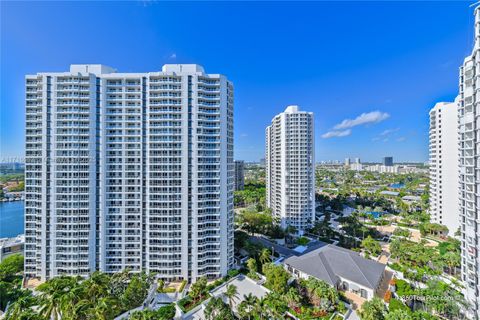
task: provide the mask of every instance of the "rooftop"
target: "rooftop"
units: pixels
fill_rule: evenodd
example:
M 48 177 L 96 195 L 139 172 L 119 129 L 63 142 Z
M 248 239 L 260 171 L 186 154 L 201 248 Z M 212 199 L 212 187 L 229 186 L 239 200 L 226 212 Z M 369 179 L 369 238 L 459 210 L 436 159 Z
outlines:
M 356 252 L 330 244 L 300 256 L 292 256 L 285 260 L 285 264 L 290 266 L 316 278 L 323 280 L 333 286 L 336 286 L 341 278 L 343 278 L 371 289 L 375 290 L 382 278 L 383 273 L 385 269 L 385 265 L 372 260 L 366 259 L 362 257 Z
M 23 234 L 21 234 L 17 236 L 12 238 L 0 238 L 0 247 L 8 247 L 13 246 L 24 243 L 25 241 L 25 235 Z

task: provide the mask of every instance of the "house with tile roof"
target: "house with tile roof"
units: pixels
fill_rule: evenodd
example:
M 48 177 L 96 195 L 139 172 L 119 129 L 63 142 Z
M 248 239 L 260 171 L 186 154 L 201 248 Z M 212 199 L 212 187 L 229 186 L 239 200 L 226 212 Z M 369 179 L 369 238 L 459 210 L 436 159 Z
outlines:
M 385 276 L 385 265 L 372 260 L 363 258 L 359 253 L 333 245 L 329 244 L 299 256 L 291 256 L 284 261 L 285 268 L 296 277 L 306 279 L 313 277 L 322 280 L 340 290 L 344 291 L 351 292 L 365 299 L 371 299 L 376 295 L 383 298 L 380 288 Z

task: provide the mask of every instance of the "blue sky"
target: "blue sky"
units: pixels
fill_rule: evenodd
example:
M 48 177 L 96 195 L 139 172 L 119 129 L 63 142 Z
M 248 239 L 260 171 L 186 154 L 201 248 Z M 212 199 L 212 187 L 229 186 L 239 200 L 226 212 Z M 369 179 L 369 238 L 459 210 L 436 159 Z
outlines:
M 473 46 L 473 11 L 467 2 L 315 2 L 294 3 L 282 2 L 202 3 L 138 1 L 134 2 L 1 2 L 0 138 L 1 158 L 23 156 L 24 132 L 24 75 L 43 71 L 66 71 L 72 63 L 100 63 L 112 66 L 122 72 L 138 72 L 160 70 L 164 63 L 197 63 L 203 65 L 208 73 L 223 73 L 235 84 L 235 158 L 250 161 L 264 157 L 264 130 L 273 116 L 282 111 L 290 104 L 298 104 L 301 108 L 315 113 L 316 161 L 360 157 L 366 161 L 379 161 L 382 156 L 389 155 L 400 161 L 425 161 L 428 157 L 428 110 L 438 101 L 453 100 L 458 90 L 458 68 Z

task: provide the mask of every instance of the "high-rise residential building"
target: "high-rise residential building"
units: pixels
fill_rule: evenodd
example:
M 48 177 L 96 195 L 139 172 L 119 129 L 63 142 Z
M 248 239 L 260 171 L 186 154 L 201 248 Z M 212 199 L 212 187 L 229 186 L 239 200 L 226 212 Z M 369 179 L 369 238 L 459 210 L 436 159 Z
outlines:
M 233 147 L 233 86 L 224 75 L 206 73 L 200 65 L 177 64 L 163 66 L 162 71 L 143 73 L 117 73 L 114 69 L 101 65 L 72 65 L 69 72 L 41 73 L 26 76 L 26 112 L 25 277 L 47 279 L 60 275 L 86 275 L 95 270 L 111 273 L 128 268 L 134 272 L 142 270 L 153 272 L 166 279 L 187 279 L 193 281 L 200 276 L 217 277 L 224 275 L 233 264 L 233 200 L 234 178 Z
M 478 147 L 480 132 L 477 121 L 480 105 L 476 92 L 479 88 L 480 74 L 480 7 L 476 6 L 475 11 L 475 36 L 474 47 L 470 56 L 466 57 L 463 64 L 460 68 L 459 85 L 459 108 L 458 113 L 459 135 L 459 172 L 460 188 L 459 192 L 461 231 L 461 247 L 462 255 L 461 260 L 462 278 L 465 288 L 465 296 L 471 307 L 471 312 L 476 318 L 480 318 L 480 288 L 479 284 L 480 270 L 480 255 L 479 251 L 480 235 L 480 197 L 478 193 L 480 189 L 480 165 L 478 161 L 480 154 Z
M 352 163 L 350 163 L 350 168 L 348 169 L 355 171 L 362 171 L 363 169 L 363 164 L 361 162 L 360 158 L 356 157 L 358 158 L 354 158 L 354 162 Z
M 244 161 L 239 160 L 235 160 L 234 162 L 235 166 L 235 191 L 239 191 L 244 189 L 244 179 L 245 181 L 244 174 Z
M 432 221 L 438 223 L 442 224 L 448 227 L 450 236 L 454 236 L 454 234 L 460 226 L 459 205 L 458 144 L 459 137 L 458 128 L 458 111 L 457 102 L 450 103 L 440 102 L 433 107 L 430 112 L 429 147 L 429 169 L 430 173 L 429 202 L 430 200 L 429 210 Z
M 299 106 L 288 106 L 284 111 L 273 118 L 270 126 L 266 127 L 266 196 L 267 206 L 271 209 L 274 216 L 278 218 L 282 227 L 292 226 L 301 231 L 313 223 L 315 216 L 315 190 L 314 186 L 315 172 L 314 147 L 314 124 L 312 112 L 300 111 Z
M 345 158 L 344 163 L 345 166 L 349 167 L 351 162 L 350 163 L 350 158 Z
M 393 166 L 393 157 L 389 156 L 388 157 L 384 157 L 382 160 L 382 164 L 385 166 Z

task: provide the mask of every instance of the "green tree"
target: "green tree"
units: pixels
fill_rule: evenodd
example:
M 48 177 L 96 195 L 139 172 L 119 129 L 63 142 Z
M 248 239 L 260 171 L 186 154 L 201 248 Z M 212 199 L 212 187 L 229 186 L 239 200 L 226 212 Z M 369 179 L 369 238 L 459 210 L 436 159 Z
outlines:
M 15 276 L 23 271 L 24 263 L 24 259 L 22 255 L 20 254 L 16 254 L 8 256 L 0 263 L 0 281 L 8 281 L 12 280 Z
M 397 310 L 390 312 L 385 316 L 385 320 L 413 320 L 413 319 L 411 315 L 409 311 L 398 309 Z
M 224 294 L 228 300 L 230 308 L 232 311 L 233 313 L 233 303 L 238 297 L 238 290 L 236 286 L 232 284 L 228 285 Z
M 239 305 L 237 309 L 239 315 L 241 319 L 248 319 L 250 320 L 253 316 L 255 307 L 258 299 L 250 293 L 248 295 L 244 295 L 244 299 Z
M 65 298 L 78 284 L 78 282 L 75 278 L 63 276 L 61 276 L 52 279 L 40 285 L 37 289 L 40 293 L 40 312 L 45 318 L 52 319 L 56 320 L 60 318 L 64 310 L 63 309 Z
M 199 277 L 196 282 L 191 285 L 189 296 L 195 301 L 202 300 L 203 297 L 206 293 L 207 281 L 206 277 Z
M 140 311 L 136 311 L 131 314 L 128 319 L 131 320 L 170 320 L 174 318 L 175 316 L 176 308 L 175 310 L 175 306 L 172 302 L 172 304 L 161 307 L 159 309 L 155 310 L 148 310 L 150 309 Z
M 221 298 L 212 297 L 206 306 L 204 311 L 205 317 L 206 320 L 216 320 L 221 319 L 230 320 L 234 320 L 234 317 L 229 307 L 223 302 Z
M 367 253 L 372 255 L 377 256 L 381 253 L 382 249 L 378 241 L 374 240 L 371 236 L 368 236 L 368 237 L 362 240 L 361 244 L 362 248 L 364 248 Z
M 460 260 L 461 262 L 460 255 L 461 254 L 454 252 L 446 252 L 442 257 L 445 263 L 449 268 L 449 273 L 455 275 L 455 273 L 456 267 L 460 266 Z
M 273 291 L 278 293 L 283 294 L 287 291 L 287 284 L 289 277 L 290 279 L 290 274 L 280 265 L 275 265 L 271 263 L 263 265 L 263 272 L 266 277 L 266 286 Z
M 334 288 L 323 281 L 312 277 L 307 280 L 305 285 L 309 294 L 310 300 L 312 304 L 318 307 L 322 306 L 324 310 L 332 310 L 338 302 L 339 297 L 338 293 L 335 288 Z
M 9 320 L 26 319 L 32 317 L 32 312 L 31 307 L 37 304 L 39 302 L 30 294 L 25 294 L 19 298 L 13 303 L 9 307 L 4 320 Z M 37 314 L 37 319 L 41 316 Z
M 141 305 L 147 297 L 149 288 L 151 284 L 152 279 L 144 273 L 134 274 L 131 279 L 121 298 L 123 304 L 125 309 L 129 310 L 137 307 Z
M 362 309 L 360 313 L 360 316 L 362 320 L 384 320 L 385 318 L 385 306 L 383 302 L 380 298 L 376 297 L 374 297 L 374 298 L 370 300 L 365 302 L 362 306 Z
M 259 259 L 262 264 L 262 265 L 271 261 L 271 257 L 270 259 L 271 254 L 270 250 L 267 248 L 263 248 L 260 254 Z
M 257 263 L 255 259 L 253 258 L 249 258 L 247 261 L 247 267 L 249 271 L 249 277 L 254 278 L 252 279 L 257 279 L 258 277 L 256 273 L 257 271 Z
M 396 228 L 393 233 L 396 236 L 404 237 L 408 239 L 411 235 L 410 231 L 407 229 L 400 228 Z
M 301 301 L 301 296 L 296 288 L 292 287 L 291 286 L 285 295 L 284 298 L 286 301 L 289 307 L 292 308 L 296 307 Z
M 267 314 L 267 319 L 281 319 L 287 310 L 287 305 L 284 298 L 279 294 L 274 292 L 271 292 L 265 296 L 264 302 L 264 306 L 268 315 Z

